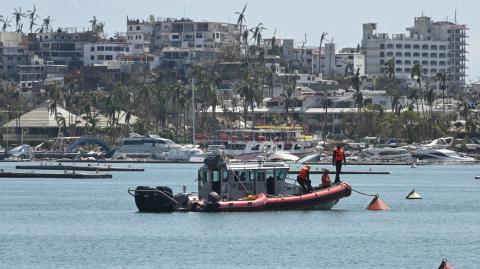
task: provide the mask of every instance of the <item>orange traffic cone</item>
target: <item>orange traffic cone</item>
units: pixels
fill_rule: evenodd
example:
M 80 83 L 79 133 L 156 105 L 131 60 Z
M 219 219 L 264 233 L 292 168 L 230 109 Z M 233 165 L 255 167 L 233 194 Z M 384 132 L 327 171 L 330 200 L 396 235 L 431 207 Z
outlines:
M 449 266 L 447 259 L 443 259 L 441 264 L 440 265 L 438 269 L 454 269 L 450 264 Z
M 380 200 L 378 195 L 375 196 L 375 197 L 370 203 L 367 208 L 369 210 L 376 210 L 380 211 L 389 210 L 390 208 L 381 200 Z

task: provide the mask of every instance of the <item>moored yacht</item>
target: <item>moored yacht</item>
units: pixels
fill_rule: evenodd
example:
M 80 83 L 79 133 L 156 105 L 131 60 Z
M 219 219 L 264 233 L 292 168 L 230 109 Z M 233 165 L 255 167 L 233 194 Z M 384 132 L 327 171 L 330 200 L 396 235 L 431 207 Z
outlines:
M 416 150 L 413 156 L 420 161 L 430 163 L 430 162 L 439 163 L 443 162 L 444 163 L 474 163 L 479 161 L 471 157 L 464 156 L 454 151 L 446 149 L 439 149 L 429 148 L 423 147 L 425 148 L 420 148 Z
M 165 152 L 182 148 L 182 146 L 169 139 L 163 138 L 157 135 L 150 135 L 144 136 L 133 133 L 127 138 L 122 139 L 120 148 L 116 149 L 114 157 L 116 156 L 137 157 L 152 157 L 158 154 Z
M 299 156 L 304 156 L 315 152 L 319 141 L 317 137 L 305 134 L 302 127 L 298 126 L 257 126 L 252 129 L 244 129 L 222 130 L 217 131 L 217 139 L 209 142 L 215 144 L 224 146 L 223 151 L 225 155 L 241 159 L 252 159 L 259 155 L 268 154 L 273 154 L 278 151 Z

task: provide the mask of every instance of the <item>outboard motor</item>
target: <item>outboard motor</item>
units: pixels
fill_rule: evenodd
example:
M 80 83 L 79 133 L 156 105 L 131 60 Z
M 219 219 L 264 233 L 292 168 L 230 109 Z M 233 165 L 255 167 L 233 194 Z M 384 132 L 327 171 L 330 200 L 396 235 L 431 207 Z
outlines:
M 212 192 L 209 193 L 207 197 L 207 200 L 204 205 L 204 210 L 207 211 L 216 211 L 217 208 L 218 210 L 219 204 L 216 202 L 219 202 L 221 199 L 220 195 L 217 193 L 212 191 Z
M 155 188 L 148 187 L 144 186 L 140 186 L 135 189 L 134 197 L 135 195 L 135 202 L 137 207 L 140 212 L 173 212 L 177 207 L 177 203 L 174 199 L 172 189 L 168 187 L 164 186 L 159 186 Z

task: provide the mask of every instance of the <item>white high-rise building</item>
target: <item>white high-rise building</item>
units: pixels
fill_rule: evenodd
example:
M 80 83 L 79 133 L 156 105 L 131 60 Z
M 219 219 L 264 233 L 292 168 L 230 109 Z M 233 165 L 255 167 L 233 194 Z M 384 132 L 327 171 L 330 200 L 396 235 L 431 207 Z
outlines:
M 460 87 L 464 86 L 466 73 L 466 31 L 468 30 L 467 26 L 445 21 L 434 22 L 430 17 L 422 16 L 415 18 L 413 27 L 407 28 L 408 35 L 402 34 L 395 34 L 391 36 L 385 33 L 376 33 L 377 23 L 369 23 L 363 24 L 363 28 L 362 51 L 365 56 L 366 64 L 366 73 L 371 76 L 376 76 L 381 75 L 384 71 L 385 63 L 391 59 L 395 60 L 395 76 L 401 78 L 409 78 L 411 73 L 412 67 L 417 64 L 421 65 L 423 73 L 427 76 L 435 76 L 438 72 L 450 73 L 452 77 L 452 86 Z

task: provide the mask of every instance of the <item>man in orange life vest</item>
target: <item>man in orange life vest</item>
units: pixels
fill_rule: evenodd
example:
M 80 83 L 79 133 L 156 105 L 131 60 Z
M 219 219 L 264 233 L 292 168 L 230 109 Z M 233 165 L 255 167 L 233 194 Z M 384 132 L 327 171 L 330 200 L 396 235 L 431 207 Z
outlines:
M 333 152 L 332 162 L 335 167 L 336 165 L 336 170 L 335 183 L 337 183 L 341 182 L 340 180 L 340 176 L 342 165 L 342 161 L 345 166 L 346 164 L 346 159 L 344 149 L 339 145 L 337 145 L 337 147 Z
M 301 186 L 304 193 L 308 193 L 313 191 L 313 188 L 311 184 L 311 180 L 309 179 L 309 175 L 310 167 L 311 166 L 307 165 L 303 167 L 302 168 L 297 176 L 297 181 L 300 185 Z

